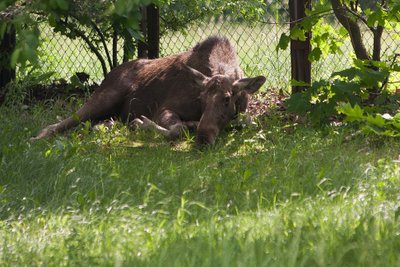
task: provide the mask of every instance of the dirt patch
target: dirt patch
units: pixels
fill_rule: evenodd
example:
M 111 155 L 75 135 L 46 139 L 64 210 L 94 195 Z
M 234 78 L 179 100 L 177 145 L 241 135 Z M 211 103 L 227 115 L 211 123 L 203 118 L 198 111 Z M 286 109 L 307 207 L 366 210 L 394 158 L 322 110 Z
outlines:
M 276 111 L 284 111 L 285 109 L 284 105 L 284 101 L 287 97 L 281 93 L 271 90 L 266 91 L 268 92 L 262 92 L 256 95 L 251 97 L 249 102 L 247 111 L 251 116 L 256 117 L 265 115 L 266 116 L 270 115 L 272 107 Z

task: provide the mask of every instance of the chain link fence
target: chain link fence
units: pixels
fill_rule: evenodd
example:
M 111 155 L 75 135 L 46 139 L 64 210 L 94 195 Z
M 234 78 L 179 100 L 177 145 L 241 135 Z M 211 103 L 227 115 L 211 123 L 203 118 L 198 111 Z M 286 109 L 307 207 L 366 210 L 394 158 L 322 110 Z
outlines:
M 192 47 L 197 43 L 212 35 L 222 35 L 227 37 L 235 47 L 240 60 L 240 64 L 242 68 L 247 76 L 264 75 L 268 77 L 268 82 L 267 87 L 280 88 L 287 87 L 290 77 L 290 50 L 276 50 L 277 45 L 281 34 L 289 30 L 289 25 L 278 25 L 255 23 L 250 24 L 246 22 L 237 22 L 226 20 L 211 20 L 208 22 L 201 22 L 187 28 L 185 33 L 179 32 L 166 35 L 161 38 L 161 51 L 163 55 L 168 55 L 184 51 Z
M 99 82 L 104 78 L 101 66 L 96 56 L 81 39 L 71 39 L 58 33 L 53 32 L 52 28 L 43 22 L 40 26 L 41 34 L 39 52 L 39 65 L 42 72 L 54 72 L 53 77 L 57 79 L 63 79 L 67 81 L 77 72 L 83 72 L 89 74 L 90 78 L 92 82 Z
M 289 13 L 287 1 L 282 1 L 279 16 L 273 13 L 265 15 L 263 22 L 251 22 L 251 21 L 214 18 L 189 25 L 184 31 L 176 32 L 168 32 L 161 37 L 160 43 L 161 57 L 185 51 L 211 35 L 225 35 L 236 48 L 242 68 L 247 76 L 264 75 L 268 78 L 265 88 L 289 90 L 290 86 L 291 73 L 290 50 L 276 50 L 281 34 L 289 32 Z M 96 57 L 80 39 L 72 40 L 53 32 L 50 27 L 43 25 L 42 30 L 42 42 L 40 56 L 40 66 L 42 72 L 55 72 L 54 77 L 68 80 L 75 72 L 84 72 L 90 75 L 91 81 L 100 82 L 103 78 L 101 67 Z M 341 53 L 331 54 L 312 64 L 312 74 L 313 80 L 329 77 L 333 71 L 338 71 L 350 66 L 354 56 L 349 37 L 340 48 Z M 388 56 L 400 53 L 400 34 L 396 32 L 385 32 L 382 39 L 383 60 L 391 60 Z M 373 37 L 365 29 L 364 34 L 368 49 L 372 50 Z M 339 27 L 333 16 L 328 20 Z

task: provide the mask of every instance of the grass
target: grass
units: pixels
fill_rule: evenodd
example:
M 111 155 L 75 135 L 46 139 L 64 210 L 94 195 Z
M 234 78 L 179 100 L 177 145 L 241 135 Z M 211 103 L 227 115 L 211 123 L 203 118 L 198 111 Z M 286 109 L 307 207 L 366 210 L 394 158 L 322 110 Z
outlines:
M 156 134 L 130 131 L 120 124 L 109 132 L 91 132 L 86 125 L 63 136 L 37 142 L 30 142 L 29 138 L 47 123 L 55 121 L 57 115 L 66 116 L 76 105 L 73 101 L 29 106 L 28 110 L 20 111 L 16 107 L 0 109 L 1 128 L 0 147 L 0 266 L 398 266 L 400 262 L 400 239 L 399 204 L 400 168 L 397 160 L 400 146 L 396 140 L 367 137 L 360 135 L 351 138 L 352 128 L 330 126 L 323 130 L 317 130 L 300 125 L 286 124 L 277 115 L 259 119 L 257 125 L 238 131 L 223 133 L 215 147 L 199 151 L 193 148 L 191 137 L 171 144 Z
M 351 134 L 355 131 L 348 126 L 315 129 L 283 121 L 280 113 L 267 117 L 260 117 L 255 125 L 242 130 L 222 133 L 215 147 L 199 151 L 193 148 L 193 135 L 171 144 L 155 133 L 131 132 L 121 124 L 109 131 L 92 132 L 86 124 L 67 134 L 36 142 L 28 141 L 39 129 L 76 109 L 76 99 L 70 98 L 68 102 L 41 103 L 20 109 L 20 99 L 16 98 L 11 107 L 0 107 L 0 255 L 0 266 L 303 266 L 400 266 L 400 238 L 399 201 L 400 173 L 398 140 Z M 266 88 L 287 89 L 289 60 L 284 52 L 276 53 L 275 48 L 280 29 L 267 30 L 260 26 L 229 25 L 224 28 L 190 28 L 187 37 L 171 33 L 170 42 L 162 41 L 164 54 L 180 52 L 210 34 L 221 33 L 227 35 L 237 45 L 243 68 L 247 73 L 267 75 L 268 81 Z M 57 69 L 56 77 L 77 71 L 71 54 L 59 55 L 59 44 L 50 36 L 51 43 L 43 49 L 57 52 L 45 54 L 52 62 L 59 57 L 60 65 L 49 63 L 43 56 L 44 67 Z M 329 58 L 329 66 L 320 65 L 314 66 L 315 78 L 328 69 L 334 69 L 342 56 Z M 250 47 L 245 40 L 253 36 L 257 36 Z M 93 62 L 92 75 L 96 76 L 99 68 Z M 90 63 L 90 56 L 81 56 Z

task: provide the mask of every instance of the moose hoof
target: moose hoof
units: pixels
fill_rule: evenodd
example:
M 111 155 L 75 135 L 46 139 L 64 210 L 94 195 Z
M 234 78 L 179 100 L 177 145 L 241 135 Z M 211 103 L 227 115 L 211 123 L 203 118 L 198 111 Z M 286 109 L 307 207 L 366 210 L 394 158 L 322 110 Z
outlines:
M 141 125 L 143 124 L 143 121 L 137 118 L 133 120 L 130 124 L 130 125 L 134 130 L 139 129 L 141 129 Z
M 93 128 L 94 131 L 100 131 L 103 127 L 105 130 L 109 130 L 112 129 L 115 124 L 115 121 L 111 119 L 109 120 L 107 120 L 101 123 L 94 125 Z
M 50 125 L 40 131 L 38 135 L 29 139 L 32 141 L 33 141 L 41 139 L 52 136 L 56 133 L 56 127 L 59 125 L 57 124 L 52 124 L 54 125 Z
M 141 116 L 141 119 L 137 118 L 133 120 L 133 125 L 137 128 L 145 130 L 152 129 L 154 128 L 155 123 L 146 117 L 145 116 Z

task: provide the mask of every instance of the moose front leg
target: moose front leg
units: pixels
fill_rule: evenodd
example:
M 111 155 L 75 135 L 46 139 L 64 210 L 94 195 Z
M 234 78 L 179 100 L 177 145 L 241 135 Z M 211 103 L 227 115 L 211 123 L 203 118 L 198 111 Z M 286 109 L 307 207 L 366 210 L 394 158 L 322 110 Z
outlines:
M 161 134 L 167 138 L 173 140 L 179 138 L 185 131 L 189 130 L 193 130 L 197 128 L 198 122 L 194 121 L 182 122 L 178 115 L 170 111 L 166 110 L 160 114 L 158 121 L 160 121 L 160 125 L 144 116 L 142 116 L 133 120 L 133 124 L 142 129 L 153 130 Z
M 141 116 L 139 120 L 139 118 L 137 118 L 133 120 L 133 124 L 137 127 L 144 130 L 153 130 L 160 133 L 161 134 L 166 137 L 170 137 L 171 133 L 171 131 L 163 127 L 162 127 L 153 121 L 144 116 Z

